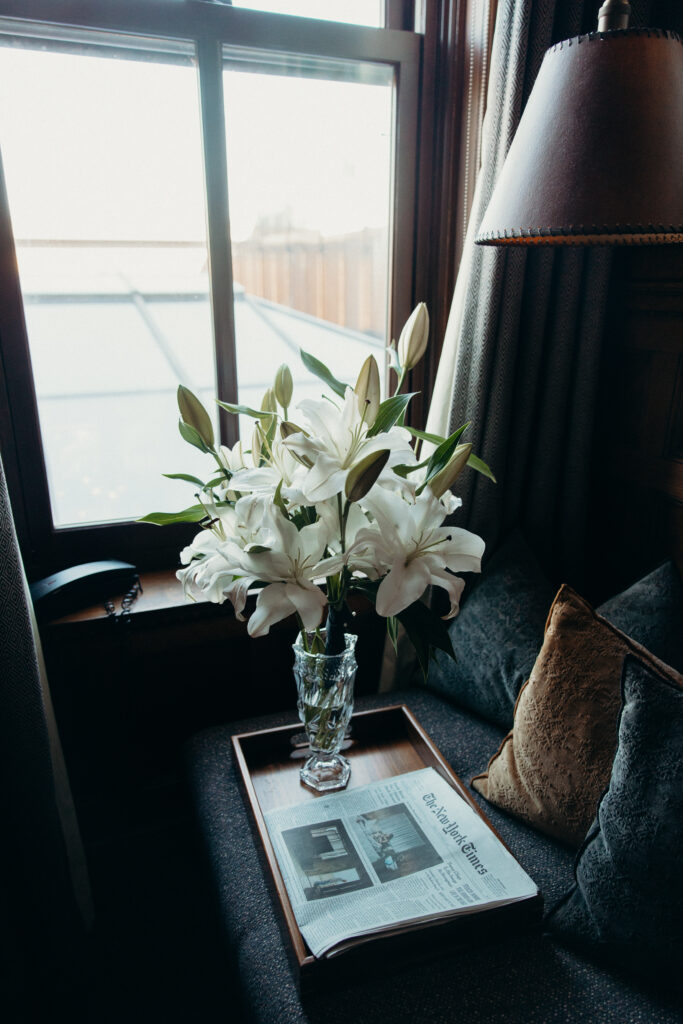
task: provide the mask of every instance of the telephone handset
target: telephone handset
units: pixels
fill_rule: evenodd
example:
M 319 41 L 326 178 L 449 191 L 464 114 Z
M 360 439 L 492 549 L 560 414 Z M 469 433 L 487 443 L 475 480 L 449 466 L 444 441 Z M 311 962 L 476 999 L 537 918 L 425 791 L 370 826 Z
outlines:
M 29 585 L 37 618 L 41 621 L 62 616 L 93 604 L 108 602 L 110 598 L 139 587 L 139 574 L 134 565 L 119 560 L 102 560 L 74 566 L 52 574 Z

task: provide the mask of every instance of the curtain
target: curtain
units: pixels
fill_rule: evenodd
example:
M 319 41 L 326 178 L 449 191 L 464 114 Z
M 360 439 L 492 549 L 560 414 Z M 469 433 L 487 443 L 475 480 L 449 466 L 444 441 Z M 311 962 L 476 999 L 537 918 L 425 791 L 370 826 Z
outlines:
M 611 263 L 610 249 L 512 249 L 475 246 L 474 239 L 546 49 L 557 41 L 596 28 L 598 3 L 587 0 L 501 0 L 498 5 L 482 143 L 482 162 L 428 419 L 428 431 L 445 435 L 464 422 L 472 421 L 467 437 L 497 476 L 497 485 L 469 470 L 457 482 L 463 504 L 457 522 L 484 536 L 489 552 L 512 526 L 520 526 L 549 574 L 581 587 L 600 359 Z M 632 26 L 647 24 L 651 4 L 633 0 Z
M 74 885 L 74 873 L 79 867 L 80 845 L 72 833 L 70 846 L 77 854 L 70 860 L 64 833 L 65 817 L 73 812 L 56 732 L 51 736 L 48 726 L 52 710 L 44 696 L 39 653 L 31 621 L 32 611 L 16 537 L 3 469 L 0 461 L 0 819 L 3 825 L 0 846 L 0 993 L 3 1010 L 15 1002 L 23 1020 L 37 1019 L 33 1014 L 50 1007 L 54 1019 L 71 1000 L 84 979 L 84 921 Z

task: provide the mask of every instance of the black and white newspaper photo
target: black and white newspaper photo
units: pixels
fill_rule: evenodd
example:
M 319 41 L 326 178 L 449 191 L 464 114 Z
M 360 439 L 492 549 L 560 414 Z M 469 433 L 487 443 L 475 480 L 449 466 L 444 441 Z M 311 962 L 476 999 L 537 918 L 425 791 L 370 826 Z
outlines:
M 265 819 L 292 907 L 304 939 L 316 957 L 342 951 L 346 941 L 487 909 L 536 896 L 537 887 L 482 819 L 434 769 L 428 768 L 266 813 Z

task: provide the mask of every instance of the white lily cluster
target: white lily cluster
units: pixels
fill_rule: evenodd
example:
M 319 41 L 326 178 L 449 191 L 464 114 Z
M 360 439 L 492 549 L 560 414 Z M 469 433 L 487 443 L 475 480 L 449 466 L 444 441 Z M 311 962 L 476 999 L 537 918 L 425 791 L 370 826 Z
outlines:
M 249 591 L 257 587 L 258 596 L 247 626 L 250 636 L 264 636 L 275 622 L 296 614 L 301 632 L 311 633 L 321 625 L 328 605 L 339 612 L 351 591 L 360 589 L 373 600 L 378 614 L 394 621 L 421 600 L 428 586 L 443 587 L 450 600 L 446 620 L 457 614 L 464 581 L 455 573 L 479 570 L 485 543 L 477 535 L 443 521 L 461 504 L 449 489 L 466 464 L 492 475 L 460 440 L 463 428 L 445 439 L 403 427 L 403 416 L 410 397 L 399 393 L 406 374 L 424 354 L 428 329 L 427 309 L 420 303 L 403 330 L 397 351 L 392 345 L 392 365 L 400 380 L 394 396 L 381 403 L 378 366 L 372 356 L 367 360 L 353 388 L 337 381 L 322 363 L 302 352 L 305 365 L 327 383 L 336 397 L 301 401 L 296 408 L 296 424 L 288 419 L 292 396 L 292 374 L 282 365 L 259 410 L 226 405 L 231 412 L 254 416 L 255 426 L 250 448 L 240 441 L 231 449 L 215 445 L 209 416 L 194 395 L 185 388 L 179 388 L 180 430 L 186 440 L 214 456 L 219 477 L 201 485 L 196 505 L 179 514 L 152 514 L 144 520 L 156 523 L 192 519 L 203 528 L 179 556 L 184 567 L 176 573 L 189 597 L 202 596 L 219 603 L 229 599 L 238 618 L 243 619 Z M 415 448 L 426 439 L 436 446 L 431 456 L 420 461 Z

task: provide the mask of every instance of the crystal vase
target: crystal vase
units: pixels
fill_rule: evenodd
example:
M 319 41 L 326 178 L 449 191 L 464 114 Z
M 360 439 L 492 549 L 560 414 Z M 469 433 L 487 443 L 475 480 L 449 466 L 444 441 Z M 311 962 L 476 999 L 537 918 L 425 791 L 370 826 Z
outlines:
M 307 650 L 300 635 L 293 647 L 295 657 L 294 672 L 297 688 L 298 713 L 309 740 L 311 753 L 300 771 L 301 783 L 318 792 L 341 789 L 347 785 L 351 770 L 349 761 L 339 753 L 351 718 L 353 707 L 353 688 L 357 666 L 355 655 L 356 635 L 344 634 L 346 648 L 340 654 L 328 655 Z M 314 634 L 308 634 L 308 647 L 315 646 Z M 325 640 L 325 629 L 318 634 Z

